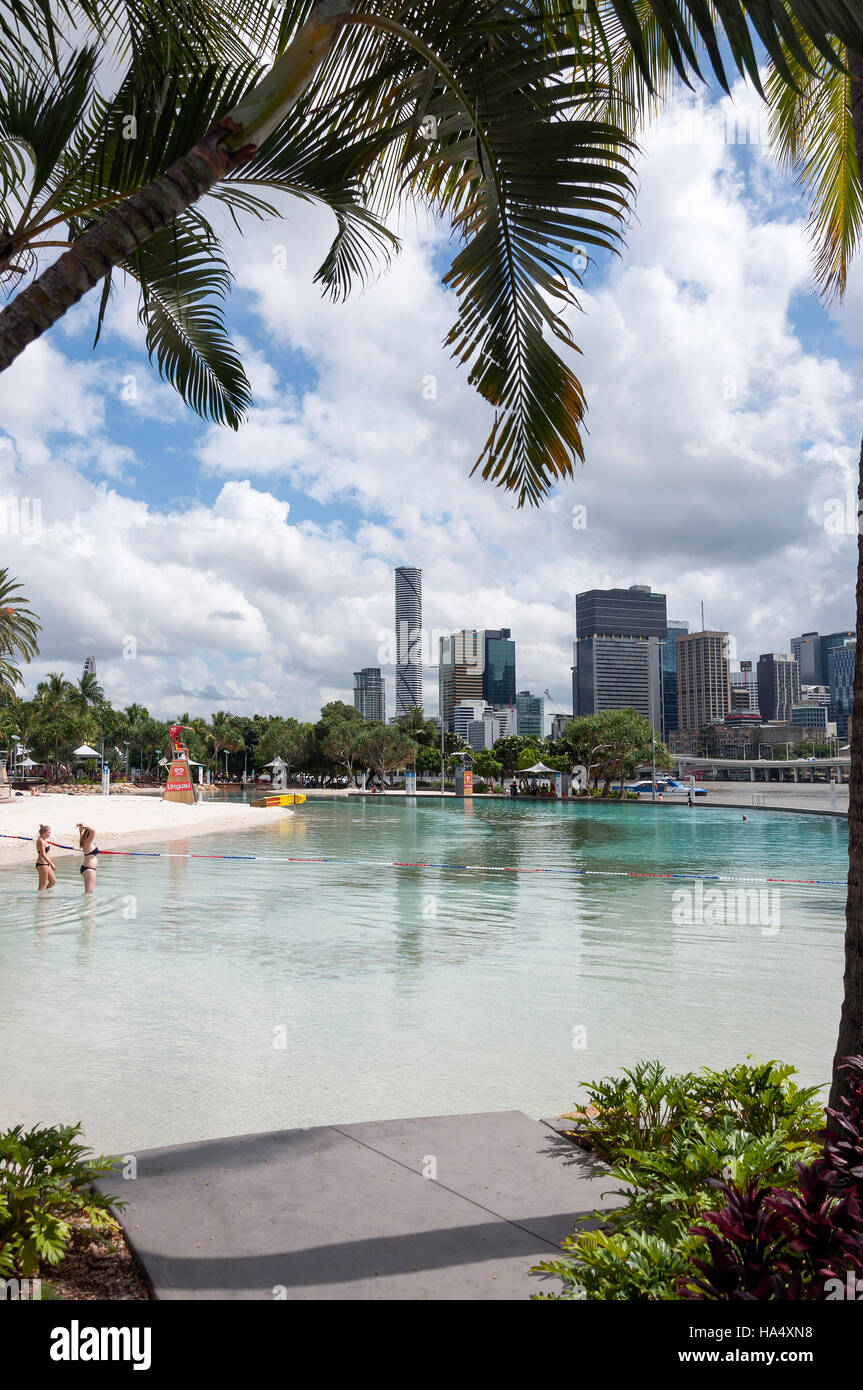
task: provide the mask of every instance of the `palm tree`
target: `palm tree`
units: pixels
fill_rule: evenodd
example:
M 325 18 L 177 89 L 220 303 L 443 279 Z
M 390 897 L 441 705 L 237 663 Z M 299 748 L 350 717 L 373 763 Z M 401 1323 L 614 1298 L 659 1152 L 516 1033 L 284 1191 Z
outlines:
M 38 634 L 41 629 L 38 620 L 21 594 L 21 584 L 10 576 L 9 568 L 0 568 L 0 699 L 6 700 L 14 697 L 17 687 L 23 683 L 23 676 L 14 658 L 19 657 L 29 662 L 39 654 Z
M 231 753 L 241 751 L 244 746 L 244 741 L 233 721 L 233 717 L 229 711 L 217 711 L 212 714 L 210 727 L 206 735 L 206 739 L 213 749 L 213 756 L 210 762 L 215 764 L 218 771 L 218 756 L 221 751 L 226 750 Z
M 386 259 L 392 241 L 382 221 L 397 197 L 409 194 L 449 219 L 462 244 L 445 279 L 459 300 L 459 318 L 446 341 L 496 415 L 477 466 L 523 501 L 536 502 L 582 458 L 582 386 L 548 339 L 575 346 L 559 310 L 576 303 L 571 284 L 571 251 L 584 246 L 616 248 L 631 197 L 630 142 L 621 128 L 592 114 L 604 64 L 594 40 L 565 0 L 439 0 L 433 7 L 386 0 L 302 0 L 285 6 L 274 65 L 262 79 L 252 59 L 193 65 L 181 49 L 157 94 L 152 73 L 166 45 L 157 25 L 141 24 L 141 36 L 114 98 L 93 95 L 94 50 L 74 49 L 60 67 L 19 52 L 8 66 L 9 97 L 0 113 L 8 150 L 25 138 L 36 154 L 33 182 L 3 214 L 9 230 L 0 261 L 12 274 L 54 242 L 68 249 L 0 314 L 0 370 L 103 279 L 100 323 L 116 267 L 139 280 L 148 346 L 158 368 L 201 413 L 236 426 L 251 400 L 241 365 L 223 331 L 219 302 L 228 290 L 228 268 L 199 200 L 207 196 L 222 199 L 235 217 L 272 213 L 260 192 L 279 188 L 328 203 L 337 217 L 337 236 L 318 277 L 335 297 Z M 863 25 L 848 17 L 842 0 L 806 0 L 809 30 L 817 41 L 830 26 L 863 40 Z M 716 0 L 738 62 L 758 72 L 740 0 Z M 764 0 L 756 28 L 769 48 L 787 20 L 781 0 Z M 679 65 L 692 49 L 686 23 L 663 2 Z M 627 26 L 644 0 L 607 0 L 608 19 Z M 7 155 L 10 189 L 21 188 L 14 154 Z M 123 116 L 134 110 L 137 138 L 124 138 Z
M 51 749 L 53 753 L 53 769 L 55 781 L 59 775 L 59 760 L 61 748 L 69 752 L 75 745 L 80 725 L 80 706 L 76 700 L 76 687 L 59 672 L 50 672 L 37 686 L 35 700 L 36 718 L 34 732 L 36 740 L 41 747 Z

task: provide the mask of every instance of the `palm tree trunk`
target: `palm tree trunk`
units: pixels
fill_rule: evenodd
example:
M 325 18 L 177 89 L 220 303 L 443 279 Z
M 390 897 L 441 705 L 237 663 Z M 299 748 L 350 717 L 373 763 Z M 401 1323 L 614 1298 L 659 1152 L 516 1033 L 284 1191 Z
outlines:
M 863 538 L 861 534 L 860 515 L 863 510 L 863 444 L 861 447 L 858 487 L 858 554 L 856 596 L 856 658 L 853 703 L 848 823 L 849 833 L 849 871 L 846 911 L 844 994 L 829 1103 L 834 1109 L 847 1091 L 846 1078 L 838 1071 L 839 1065 L 845 1057 L 863 1053 L 863 730 L 857 726 L 863 719 Z M 851 110 L 859 169 L 863 175 L 863 55 L 849 52 L 847 56 L 851 80 Z
M 235 166 L 250 159 L 303 94 L 334 43 L 351 0 L 319 0 L 309 20 L 270 71 L 232 112 L 223 117 L 186 156 L 174 163 L 164 174 L 116 207 L 75 240 L 73 245 L 0 313 L 0 372 L 6 369 L 29 344 L 45 332 L 106 275 L 204 195 Z

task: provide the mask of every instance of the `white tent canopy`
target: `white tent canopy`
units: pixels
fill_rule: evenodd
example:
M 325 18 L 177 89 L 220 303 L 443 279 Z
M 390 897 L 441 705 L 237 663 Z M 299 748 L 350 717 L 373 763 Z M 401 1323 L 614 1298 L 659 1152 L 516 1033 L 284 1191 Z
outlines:
M 95 757 L 97 758 L 101 756 L 98 751 L 85 744 L 83 744 L 75 749 L 73 756 L 82 758 Z
M 550 768 L 539 762 L 531 767 L 519 770 L 522 775 L 528 774 L 541 775 L 556 775 L 556 770 Z
M 266 767 L 271 767 L 280 768 L 288 765 L 283 761 L 279 755 L 273 760 L 265 764 Z

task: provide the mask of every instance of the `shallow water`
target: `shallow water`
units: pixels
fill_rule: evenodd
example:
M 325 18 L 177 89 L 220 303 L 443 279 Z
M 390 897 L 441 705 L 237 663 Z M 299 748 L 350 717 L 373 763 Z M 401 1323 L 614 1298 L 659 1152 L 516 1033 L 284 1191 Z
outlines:
M 681 922 L 679 892 L 693 884 L 611 876 L 624 870 L 845 879 L 848 829 L 843 819 L 775 813 L 689 808 L 374 801 L 308 800 L 295 817 L 231 837 L 218 835 L 171 843 L 173 853 L 226 853 L 602 869 L 610 876 L 577 877 L 420 868 L 119 857 L 101 859 L 95 898 L 83 902 L 76 862 L 60 860 L 57 889 L 37 896 L 33 870 L 0 869 L 3 915 L 0 931 L 0 1123 L 82 1121 L 92 1146 L 126 1150 L 271 1128 L 510 1108 L 538 1116 L 568 1108 L 582 1082 L 653 1055 L 675 1069 L 729 1064 L 750 1054 L 788 1059 L 811 1084 L 828 1078 L 841 1000 L 844 889 L 783 886 L 760 921 Z

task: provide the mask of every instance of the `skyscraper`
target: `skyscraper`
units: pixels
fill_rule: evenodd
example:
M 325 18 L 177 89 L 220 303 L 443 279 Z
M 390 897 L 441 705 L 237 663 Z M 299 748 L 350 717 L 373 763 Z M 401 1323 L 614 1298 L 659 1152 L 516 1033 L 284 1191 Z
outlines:
M 85 677 L 89 675 L 96 676 L 96 663 L 94 655 L 88 655 L 84 661 L 82 675 Z
M 653 593 L 649 585 L 633 585 L 626 589 L 590 590 L 576 595 L 576 635 L 578 639 L 595 635 L 664 638 L 667 632 L 666 598 L 664 594 Z
M 385 723 L 386 714 L 385 681 L 379 668 L 364 668 L 358 672 L 354 672 L 354 706 L 362 715 L 364 720 Z
M 660 645 L 668 633 L 665 595 L 653 593 L 648 585 L 635 585 L 627 589 L 593 590 L 576 595 L 576 622 L 575 667 L 573 673 L 574 714 L 582 716 L 610 709 L 633 708 L 649 720 L 661 736 L 663 693 L 660 666 Z
M 440 638 L 439 667 L 439 688 L 440 716 L 446 729 L 453 732 L 454 707 L 461 702 L 471 701 L 483 702 L 484 654 L 484 637 L 480 630 L 462 630 Z
M 400 567 L 395 570 L 396 681 L 396 717 L 405 715 L 412 706 L 423 708 L 422 628 L 422 570 L 409 567 Z
M 798 662 L 800 681 L 801 685 L 812 685 L 822 683 L 822 661 L 821 646 L 822 640 L 817 632 L 807 632 L 798 637 L 792 637 L 790 644 L 791 653 Z
M 682 730 L 698 730 L 713 722 L 723 719 L 731 707 L 730 681 L 727 632 L 710 630 L 678 635 L 677 640 L 678 706 L 678 727 Z
M 759 657 L 757 668 L 758 705 L 762 719 L 766 722 L 781 722 L 790 723 L 792 707 L 800 702 L 800 679 L 798 661 L 789 653 L 766 653 Z
M 496 630 L 484 630 L 483 637 L 484 659 L 483 684 L 483 697 L 488 704 L 500 708 L 509 707 L 514 700 L 516 692 L 516 668 L 515 643 L 511 638 L 511 630 L 507 628 Z
M 544 704 L 544 697 L 537 697 L 526 691 L 520 691 L 516 698 L 518 736 L 543 738 Z
M 661 641 L 661 662 L 663 693 L 663 738 L 667 740 L 667 735 L 678 728 L 678 689 L 676 636 L 689 632 L 689 626 L 687 621 L 668 619 L 667 624 L 667 636 Z
M 833 645 L 828 652 L 830 702 L 828 714 L 831 721 L 835 721 L 838 735 L 842 740 L 848 738 L 848 718 L 853 715 L 853 700 L 856 654 L 856 639 L 847 639 L 843 645 Z

